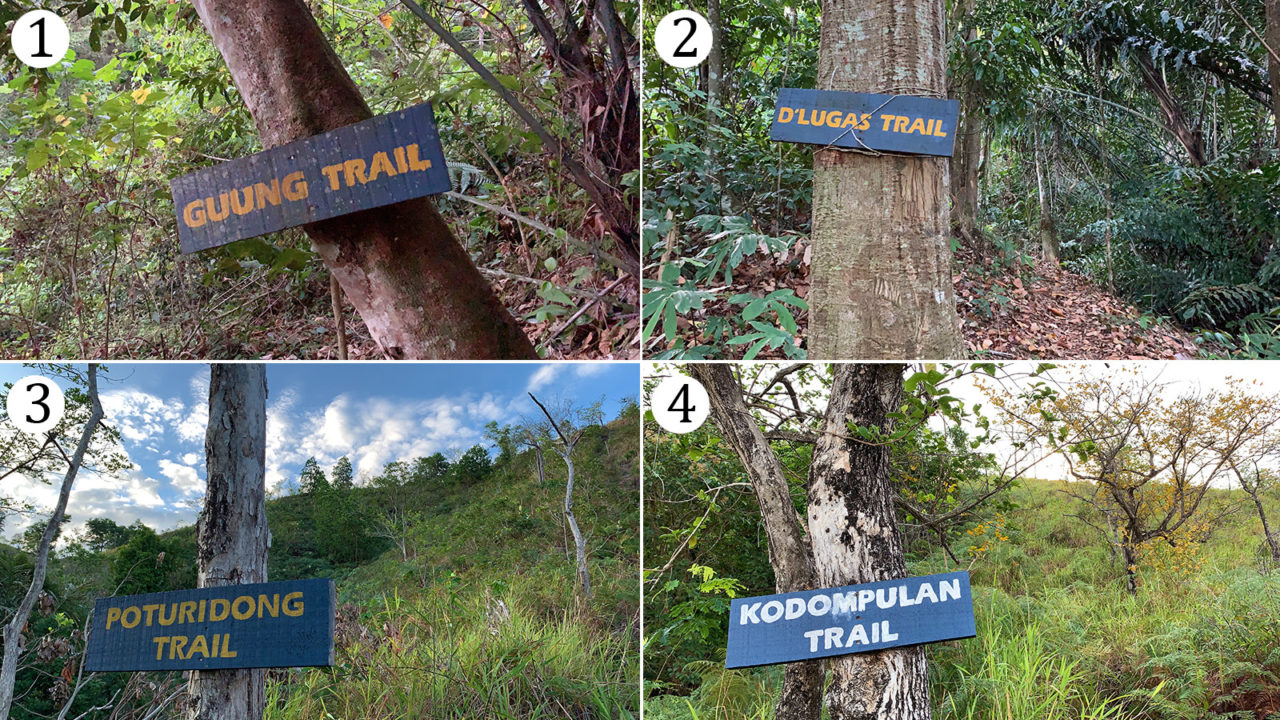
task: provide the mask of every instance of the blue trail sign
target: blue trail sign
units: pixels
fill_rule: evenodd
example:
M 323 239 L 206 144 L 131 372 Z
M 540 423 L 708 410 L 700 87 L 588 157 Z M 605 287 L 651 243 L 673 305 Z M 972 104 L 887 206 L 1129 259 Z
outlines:
M 202 670 L 238 668 L 322 666 L 333 665 L 334 609 L 334 585 L 330 579 L 307 580 L 238 585 L 97 599 L 87 649 L 86 670 L 95 671 Z
M 775 140 L 869 150 L 952 157 L 958 116 L 958 101 L 903 95 L 888 95 L 789 88 L 782 88 L 778 96 L 770 137 Z
M 384 115 L 191 173 L 171 181 L 182 251 L 189 253 L 324 219 L 447 191 L 451 186 L 431 105 L 424 103 L 405 110 Z
M 819 658 L 976 636 L 968 572 L 963 571 L 835 588 L 735 599 L 731 603 L 726 668 L 746 667 Z

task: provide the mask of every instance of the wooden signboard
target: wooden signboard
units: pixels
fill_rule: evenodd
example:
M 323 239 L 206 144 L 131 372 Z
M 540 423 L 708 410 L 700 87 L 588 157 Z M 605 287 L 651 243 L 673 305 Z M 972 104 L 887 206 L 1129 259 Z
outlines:
M 332 666 L 336 590 L 331 579 L 305 580 L 228 586 L 97 599 L 87 649 L 86 670 L 96 671 L 205 670 L 241 668 Z
M 451 185 L 431 105 L 426 103 L 273 148 L 258 154 L 206 168 L 171 181 L 182 251 L 189 253 L 328 218 L 449 191 Z
M 976 636 L 968 572 L 957 572 L 826 589 L 735 599 L 731 601 L 726 667 L 737 668 L 812 659 Z
M 958 117 L 958 101 L 913 96 L 872 94 L 788 88 L 779 91 L 770 137 L 775 140 L 868 150 L 952 157 Z

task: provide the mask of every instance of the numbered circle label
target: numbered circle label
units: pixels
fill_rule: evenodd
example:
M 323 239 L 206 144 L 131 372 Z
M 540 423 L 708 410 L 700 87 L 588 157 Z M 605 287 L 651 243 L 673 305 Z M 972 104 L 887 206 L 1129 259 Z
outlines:
M 25 377 L 14 383 L 7 397 L 5 409 L 10 421 L 19 429 L 30 434 L 43 434 L 53 429 L 62 418 L 65 412 L 65 399 L 62 389 L 50 379 L 39 375 Z
M 21 16 L 12 26 L 11 45 L 14 53 L 26 65 L 36 68 L 47 68 L 64 59 L 68 49 L 70 37 L 67 25 L 57 14 L 47 10 L 33 10 Z
M 699 428 L 707 419 L 710 409 L 709 397 L 703 385 L 695 379 L 684 376 L 677 376 L 664 379 L 650 394 L 650 409 L 658 424 L 668 431 L 680 434 L 691 432 Z
M 709 55 L 713 39 L 710 23 L 703 15 L 691 10 L 679 10 L 668 14 L 659 21 L 654 36 L 654 47 L 663 61 L 677 68 L 692 68 L 703 62 Z

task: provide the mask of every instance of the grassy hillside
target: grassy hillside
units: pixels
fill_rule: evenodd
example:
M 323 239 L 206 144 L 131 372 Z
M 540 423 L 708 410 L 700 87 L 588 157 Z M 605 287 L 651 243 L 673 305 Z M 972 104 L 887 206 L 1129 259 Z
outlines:
M 455 472 L 441 478 L 397 483 L 384 477 L 346 492 L 348 515 L 359 520 L 360 560 L 334 563 L 316 529 L 316 497 L 300 494 L 268 500 L 267 511 L 273 537 L 268 566 L 271 580 L 329 576 L 336 581 L 339 607 L 336 636 L 337 664 L 332 668 L 271 670 L 268 719 L 513 718 L 622 718 L 638 716 L 639 416 L 634 407 L 607 425 L 589 428 L 574 453 L 576 469 L 575 514 L 588 542 L 593 598 L 584 602 L 576 589 L 572 539 L 563 528 L 565 465 L 555 453 L 546 452 L 546 479 L 539 483 L 532 451 L 500 456 L 482 479 Z M 15 708 L 15 720 L 53 716 L 66 696 L 63 675 L 73 675 L 82 648 L 76 634 L 95 598 L 112 593 L 117 561 L 135 543 L 103 552 L 73 551 L 54 561 L 49 586 L 58 590 L 56 612 L 32 618 L 33 635 L 71 640 L 19 674 L 19 690 L 27 689 L 25 708 Z M 98 675 L 80 693 L 68 717 L 136 717 L 182 682 L 178 673 Z M 143 564 L 160 589 L 192 586 L 194 574 L 194 527 L 184 527 L 160 535 Z M 393 509 L 406 518 L 401 538 L 378 537 L 378 518 Z M 22 568 L 21 555 L 12 552 L 6 567 Z M 159 718 L 181 716 L 172 706 Z M 116 714 L 92 707 L 116 705 Z
M 1237 503 L 1239 511 L 1210 528 L 1206 541 L 1180 550 L 1157 548 L 1144 558 L 1137 595 L 1125 593 L 1123 569 L 1099 534 L 1071 516 L 1078 511 L 1077 502 L 1060 492 L 1061 483 L 1032 480 L 1016 488 L 998 540 L 993 527 L 975 528 L 953 547 L 972 574 L 978 637 L 928 646 L 935 719 L 978 720 L 1087 720 L 1109 718 L 1136 720 L 1280 718 L 1280 574 L 1265 560 L 1260 523 L 1246 497 L 1237 491 L 1215 491 L 1206 502 L 1215 508 Z M 770 717 L 780 669 L 723 671 L 723 655 L 692 663 L 703 679 L 691 696 L 650 696 L 645 705 L 647 719 Z M 910 563 L 913 576 L 958 569 L 939 552 Z M 983 552 L 963 554 L 969 544 Z

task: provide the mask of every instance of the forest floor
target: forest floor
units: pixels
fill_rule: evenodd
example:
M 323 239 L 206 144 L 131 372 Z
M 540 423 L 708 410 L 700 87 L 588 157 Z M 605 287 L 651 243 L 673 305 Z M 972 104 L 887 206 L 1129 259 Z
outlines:
M 1205 351 L 1226 354 L 1226 349 L 1200 345 L 1192 334 L 1167 320 L 1142 311 L 1083 276 L 1060 267 L 1038 262 L 1020 273 L 962 248 L 954 258 L 954 284 L 964 340 L 971 358 L 1012 359 L 1187 359 L 1201 356 Z M 784 253 L 743 263 L 734 273 L 734 283 L 708 304 L 698 320 L 719 316 L 733 319 L 737 309 L 725 299 L 738 292 L 763 296 L 779 288 L 791 288 L 799 298 L 808 299 L 810 287 L 810 252 L 806 238 Z M 681 317 L 678 326 L 687 346 L 719 345 L 722 353 L 716 357 L 739 358 L 747 345 L 723 346 L 723 340 L 706 335 L 707 322 L 691 323 Z M 807 337 L 808 312 L 797 313 L 798 345 Z M 763 349 L 758 359 L 776 359 L 786 357 L 780 349 Z M 663 349 L 650 345 L 649 352 Z
M 974 357 L 1033 359 L 1186 359 L 1198 356 L 1202 350 L 1192 335 L 1163 319 L 1147 314 L 1077 274 L 1057 266 L 1037 262 L 1034 272 L 1021 276 L 1013 272 L 984 273 L 978 268 L 991 267 L 964 258 L 962 252 L 958 257 L 955 287 L 965 346 Z

